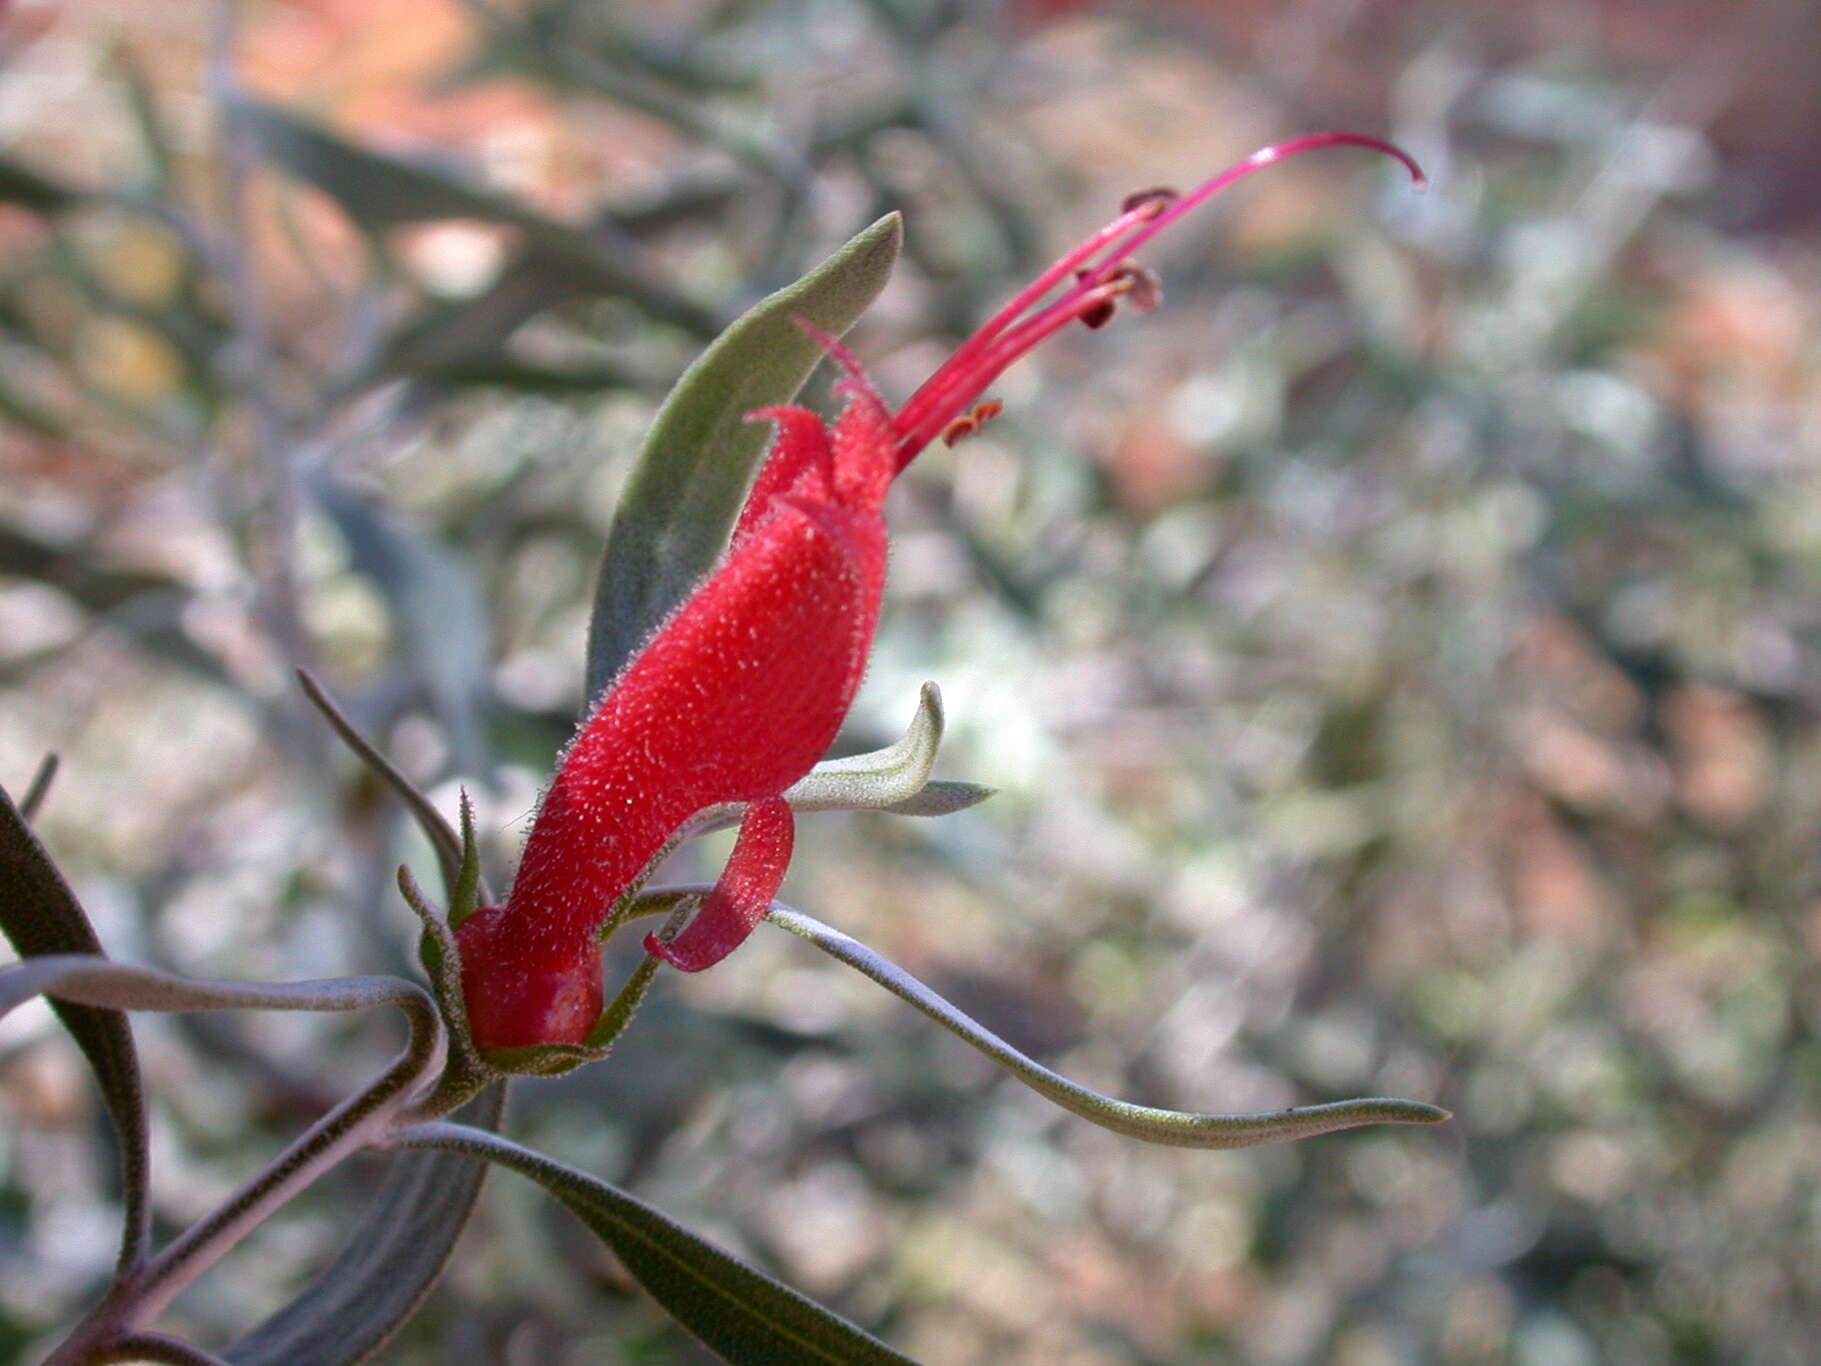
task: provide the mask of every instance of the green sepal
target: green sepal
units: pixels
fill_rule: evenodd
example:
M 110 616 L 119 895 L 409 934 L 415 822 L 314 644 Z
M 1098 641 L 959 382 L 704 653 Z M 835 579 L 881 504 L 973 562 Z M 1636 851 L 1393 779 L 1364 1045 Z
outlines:
M 502 1072 L 486 1061 L 474 1045 L 466 1013 L 459 948 L 449 924 L 424 895 L 407 867 L 400 865 L 396 876 L 401 895 L 421 923 L 418 956 L 448 1035 L 449 1045 L 446 1066 L 430 1098 L 419 1106 L 420 1114 L 442 1115 L 473 1098 L 489 1084 L 501 1078 Z M 463 806 L 464 848 L 472 850 L 472 815 L 464 793 Z M 459 888 L 464 880 L 458 875 L 454 884 Z
M 480 860 L 477 843 L 472 802 L 464 788 L 460 795 L 461 856 L 457 874 L 450 889 L 450 903 L 448 913 L 448 928 L 455 930 L 479 908 L 481 893 Z
M 647 955 L 637 966 L 612 1001 L 608 1002 L 584 1041 L 578 1044 L 555 1043 L 473 1051 L 480 1066 L 500 1075 L 557 1076 L 608 1056 L 646 996 L 662 960 Z M 669 912 L 670 921 L 662 932 L 668 934 L 683 924 L 705 894 L 700 888 L 628 897 L 626 918 Z M 466 1041 L 465 1015 L 461 1027 Z

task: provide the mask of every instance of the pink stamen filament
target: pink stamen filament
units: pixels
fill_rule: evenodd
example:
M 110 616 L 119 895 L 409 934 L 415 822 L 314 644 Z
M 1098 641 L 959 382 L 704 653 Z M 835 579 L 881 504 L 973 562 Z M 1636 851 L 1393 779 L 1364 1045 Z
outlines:
M 1358 146 L 1383 153 L 1400 162 L 1410 174 L 1414 185 L 1419 189 L 1427 186 L 1427 180 L 1417 163 L 1406 153 L 1391 143 L 1368 135 L 1326 131 L 1261 148 L 1243 161 L 1228 168 L 1168 205 L 1165 211 L 1118 245 L 1115 252 L 1095 270 L 1102 276 L 1106 269 L 1129 256 L 1174 222 L 1223 190 L 1275 163 L 1307 152 L 1334 145 Z
M 1402 163 L 1419 189 L 1428 182 L 1413 158 L 1389 142 L 1363 134 L 1323 132 L 1264 147 L 1174 201 L 1151 199 L 1118 216 L 1058 260 L 1000 309 L 913 394 L 893 420 L 899 436 L 898 462 L 901 469 L 1012 363 L 1059 329 L 1130 289 L 1114 274 L 1125 261 L 1164 229 L 1226 188 L 1279 161 L 1328 146 L 1349 145 L 1380 151 Z M 1013 325 L 1045 294 L 1073 272 L 1077 282 L 1052 303 L 1021 324 Z
M 902 411 L 893 423 L 899 434 L 899 465 L 900 469 L 935 438 L 997 376 L 1048 337 L 1105 304 L 1114 302 L 1133 286 L 1121 278 L 1083 289 L 1073 290 L 1020 325 L 993 339 L 983 350 L 977 351 L 969 368 L 960 371 L 946 365 L 918 392 L 930 395 L 925 405 L 928 414 L 916 428 L 905 428 Z
M 1061 281 L 1068 279 L 1104 246 L 1129 229 L 1148 223 L 1167 207 L 1167 200 L 1149 200 L 1107 223 L 1049 266 L 983 324 L 905 404 L 895 419 L 903 429 L 916 424 L 929 404 L 931 387 L 944 372 L 963 367 Z

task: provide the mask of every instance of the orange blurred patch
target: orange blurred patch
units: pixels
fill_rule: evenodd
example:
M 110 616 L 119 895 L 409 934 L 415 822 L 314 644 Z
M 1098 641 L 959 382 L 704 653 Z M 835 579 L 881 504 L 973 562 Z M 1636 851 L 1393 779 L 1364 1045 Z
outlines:
M 1524 794 L 1514 804 L 1507 852 L 1509 884 L 1517 913 L 1524 924 L 1537 934 L 1585 941 L 1597 936 L 1606 918 L 1608 903 L 1600 882 L 1580 845 L 1563 829 L 1542 799 Z
M 1600 729 L 1611 730 L 1635 724 L 1641 713 L 1643 699 L 1621 671 L 1596 650 L 1578 625 L 1559 615 L 1540 614 L 1532 617 L 1520 630 L 1510 660 L 1513 670 L 1533 680 L 1553 701 L 1564 702 L 1578 718 Z
M 1790 282 L 1767 270 L 1724 267 L 1701 272 L 1690 277 L 1676 298 L 1656 353 L 1670 379 L 1676 400 L 1685 408 L 1698 408 L 1707 392 L 1716 382 L 1735 390 L 1741 385 L 1767 397 L 1792 401 L 1803 393 L 1805 374 L 1805 340 L 1811 329 L 1800 303 L 1800 291 Z
M 1734 692 L 1702 685 L 1680 688 L 1664 703 L 1663 720 L 1674 749 L 1678 796 L 1691 813 L 1710 825 L 1736 825 L 1756 811 L 1768 796 L 1773 774 L 1773 755 L 1763 723 L 1752 704 Z
M 1194 490 L 1204 475 L 1205 463 L 1185 440 L 1167 412 L 1168 390 L 1157 388 L 1133 407 L 1129 419 L 1119 428 L 1106 460 L 1108 472 L 1120 504 L 1140 516 L 1148 516 L 1162 510 Z
M 673 157 L 677 139 L 661 124 L 602 102 L 590 110 L 559 108 L 545 89 L 508 78 L 441 91 L 437 83 L 468 54 L 475 39 L 475 22 L 459 0 L 394 0 L 379 7 L 356 0 L 310 0 L 265 9 L 246 27 L 241 74 L 251 90 L 275 102 L 323 118 L 383 150 L 402 154 L 452 146 L 483 168 L 485 180 L 557 214 L 577 213 L 599 202 L 604 187 L 650 178 Z

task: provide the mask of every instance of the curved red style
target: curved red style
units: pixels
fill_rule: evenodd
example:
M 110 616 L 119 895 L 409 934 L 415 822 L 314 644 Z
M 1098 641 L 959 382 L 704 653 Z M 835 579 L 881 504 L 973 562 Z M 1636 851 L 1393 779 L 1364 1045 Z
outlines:
M 1077 319 L 1098 327 L 1122 299 L 1142 309 L 1156 302 L 1155 282 L 1128 260 L 1151 237 L 1221 189 L 1282 158 L 1336 143 L 1369 147 L 1400 160 L 1420 185 L 1422 174 L 1410 157 L 1388 143 L 1358 135 L 1325 132 L 1264 149 L 1183 196 L 1149 192 L 1030 283 L 891 414 L 838 341 L 821 339 L 846 374 L 838 387 L 847 404 L 833 427 L 805 408 L 783 407 L 752 414 L 777 423 L 777 438 L 753 485 L 724 559 L 612 682 L 566 751 L 536 818 L 506 903 L 477 910 L 456 931 L 471 1036 L 481 1049 L 583 1041 L 603 1008 L 598 935 L 617 898 L 643 874 L 683 823 L 708 805 L 749 803 L 733 854 L 713 893 L 673 942 L 647 938 L 647 950 L 690 972 L 711 966 L 736 948 L 764 915 L 788 866 L 794 826 L 783 792 L 807 773 L 831 744 L 860 683 L 880 608 L 887 559 L 882 504 L 892 479 L 933 439 L 979 425 L 972 404 L 999 373 L 1049 336 Z

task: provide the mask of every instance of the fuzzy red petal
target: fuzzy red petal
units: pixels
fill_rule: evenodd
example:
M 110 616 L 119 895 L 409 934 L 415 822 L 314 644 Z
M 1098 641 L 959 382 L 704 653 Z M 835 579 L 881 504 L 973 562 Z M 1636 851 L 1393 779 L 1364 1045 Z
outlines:
M 749 805 L 733 850 L 717 884 L 683 932 L 668 944 L 651 934 L 645 941 L 647 950 L 686 972 L 697 972 L 713 966 L 744 942 L 767 912 L 787 872 L 794 839 L 794 818 L 788 803 L 779 797 Z
M 735 545 L 757 525 L 784 493 L 793 491 L 809 497 L 829 498 L 831 491 L 832 458 L 827 427 L 820 415 L 798 406 L 778 406 L 754 411 L 746 416 L 752 421 L 767 420 L 777 423 L 777 434 L 771 450 L 756 477 L 732 537 Z
M 543 800 L 507 903 L 458 929 L 471 1026 L 480 1047 L 578 1041 L 588 1032 L 600 1002 L 598 930 L 618 896 L 643 872 L 682 822 L 707 805 L 775 798 L 810 769 L 832 742 L 862 677 L 879 609 L 886 557 L 885 529 L 876 500 L 816 497 L 818 456 L 812 446 L 781 494 L 774 496 L 720 565 L 627 666 L 572 742 Z M 876 443 L 871 459 L 889 469 L 892 454 L 886 417 L 874 399 L 855 397 L 848 410 L 868 409 L 834 445 L 857 464 L 863 437 Z

